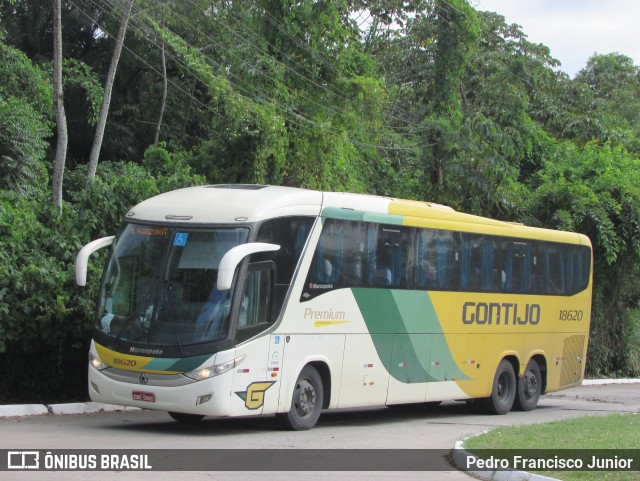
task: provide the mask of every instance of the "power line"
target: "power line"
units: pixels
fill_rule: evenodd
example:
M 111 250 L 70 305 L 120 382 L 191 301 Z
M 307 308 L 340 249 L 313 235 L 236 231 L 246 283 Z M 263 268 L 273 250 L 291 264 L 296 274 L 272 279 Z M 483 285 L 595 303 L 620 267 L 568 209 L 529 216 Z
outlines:
M 350 142 L 356 145 L 384 150 L 414 150 L 426 147 L 427 146 L 410 146 L 404 147 L 380 145 L 359 141 L 354 139 L 350 136 L 348 131 L 342 131 L 326 125 L 322 125 L 296 112 L 285 106 L 280 105 L 276 100 L 270 97 L 263 92 L 254 89 L 253 96 L 257 93 L 262 94 L 257 98 L 262 98 L 272 102 L 276 106 L 290 115 L 289 120 L 290 122 L 317 134 L 324 134 L 328 131 L 333 133 L 339 136 L 346 135 Z M 172 85 L 206 109 L 218 116 L 224 118 L 224 116 L 196 98 L 173 81 L 169 81 Z M 131 22 L 132 25 L 137 25 L 143 29 L 147 34 L 157 35 L 158 34 L 141 20 L 138 20 L 137 15 L 133 15 Z M 152 71 L 161 76 L 163 75 L 145 60 L 126 46 L 124 48 Z M 109 35 L 112 36 L 104 26 L 99 24 L 87 14 L 77 4 L 70 0 L 74 7 L 95 23 L 103 31 Z M 192 72 L 188 65 L 184 64 L 177 56 L 173 55 L 172 58 L 184 67 L 193 76 L 197 78 L 197 75 Z M 118 0 L 102 0 L 114 7 L 119 5 Z M 230 82 L 233 85 L 251 96 L 253 94 L 242 87 L 236 83 Z M 160 47 L 154 41 L 147 37 L 147 40 L 155 46 Z M 304 125 L 305 123 L 322 130 L 315 130 L 311 127 Z M 142 9 L 138 8 L 137 13 L 147 13 Z M 112 12 L 108 13 L 115 18 L 118 17 Z M 207 60 L 212 61 L 209 57 L 203 54 Z M 222 68 L 223 65 L 212 62 Z M 92 0 L 93 2 L 97 4 L 97 0 Z

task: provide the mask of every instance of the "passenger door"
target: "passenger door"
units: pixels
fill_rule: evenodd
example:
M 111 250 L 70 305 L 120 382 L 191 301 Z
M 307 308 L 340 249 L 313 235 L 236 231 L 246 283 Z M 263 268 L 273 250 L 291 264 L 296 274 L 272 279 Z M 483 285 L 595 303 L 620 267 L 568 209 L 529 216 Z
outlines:
M 268 355 L 270 351 L 270 336 L 255 337 L 271 326 L 273 319 L 273 294 L 275 283 L 275 264 L 270 261 L 249 264 L 237 312 L 236 337 L 236 358 L 245 356 L 244 360 L 236 368 L 234 375 L 231 404 L 232 415 L 253 415 L 262 414 L 266 397 L 275 396 L 275 406 L 278 399 L 278 389 L 270 390 L 274 383 L 269 376 L 268 365 Z

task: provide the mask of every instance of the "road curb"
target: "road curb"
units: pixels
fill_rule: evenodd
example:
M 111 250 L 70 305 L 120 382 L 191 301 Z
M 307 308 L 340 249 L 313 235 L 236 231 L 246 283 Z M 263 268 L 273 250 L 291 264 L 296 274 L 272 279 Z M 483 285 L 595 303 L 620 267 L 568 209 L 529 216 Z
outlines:
M 555 478 L 552 478 L 524 471 L 512 470 L 493 471 L 468 469 L 468 458 L 478 459 L 478 457 L 469 452 L 464 449 L 464 444 L 468 439 L 485 434 L 489 431 L 484 431 L 479 433 L 474 434 L 456 442 L 451 455 L 452 461 L 456 468 L 473 476 L 485 481 L 559 481 Z M 581 383 L 586 386 L 616 384 L 635 384 L 640 383 L 640 379 L 588 379 Z
M 457 469 L 484 481 L 560 481 L 556 479 L 524 471 L 512 470 L 492 471 L 467 469 L 467 462 L 469 458 L 477 459 L 478 458 L 464 449 L 464 443 L 467 439 L 487 433 L 487 430 L 482 432 L 469 436 L 460 441 L 456 441 L 451 457 L 453 463 Z
M 134 411 L 140 409 L 123 406 L 91 402 L 85 402 L 83 403 L 65 403 L 45 405 L 43 404 L 32 404 L 4 405 L 0 406 L 0 418 L 8 418 L 43 415 L 64 415 L 87 414 L 103 412 Z

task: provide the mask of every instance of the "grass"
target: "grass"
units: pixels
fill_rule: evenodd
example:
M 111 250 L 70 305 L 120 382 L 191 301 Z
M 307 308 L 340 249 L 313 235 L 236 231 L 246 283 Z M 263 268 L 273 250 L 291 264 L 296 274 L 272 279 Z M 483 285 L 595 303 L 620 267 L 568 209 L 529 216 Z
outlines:
M 590 416 L 541 424 L 497 428 L 488 433 L 470 438 L 466 441 L 464 446 L 467 451 L 498 449 L 517 449 L 519 454 L 526 455 L 528 450 L 537 449 L 549 450 L 561 457 L 563 450 L 579 450 L 586 449 L 613 450 L 610 455 L 615 456 L 615 450 L 630 449 L 638 450 L 640 446 L 640 415 L 636 413 L 629 414 L 613 414 L 605 416 Z M 605 471 L 531 471 L 536 473 L 566 481 L 637 481 L 640 477 L 640 472 Z M 636 457 L 635 464 L 640 461 Z

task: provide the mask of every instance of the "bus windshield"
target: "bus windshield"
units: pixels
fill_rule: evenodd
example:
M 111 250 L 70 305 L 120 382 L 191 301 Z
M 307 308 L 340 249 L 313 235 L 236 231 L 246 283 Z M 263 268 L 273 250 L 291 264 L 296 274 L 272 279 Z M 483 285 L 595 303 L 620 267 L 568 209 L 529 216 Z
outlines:
M 219 291 L 216 287 L 218 268 L 221 259 L 228 250 L 247 241 L 249 229 L 245 227 L 204 229 L 180 228 L 134 224 L 126 224 L 114 247 L 106 269 L 100 293 L 96 325 L 97 330 L 116 339 L 141 344 L 181 347 L 185 345 L 216 341 L 226 337 L 229 326 L 229 316 L 233 291 Z

